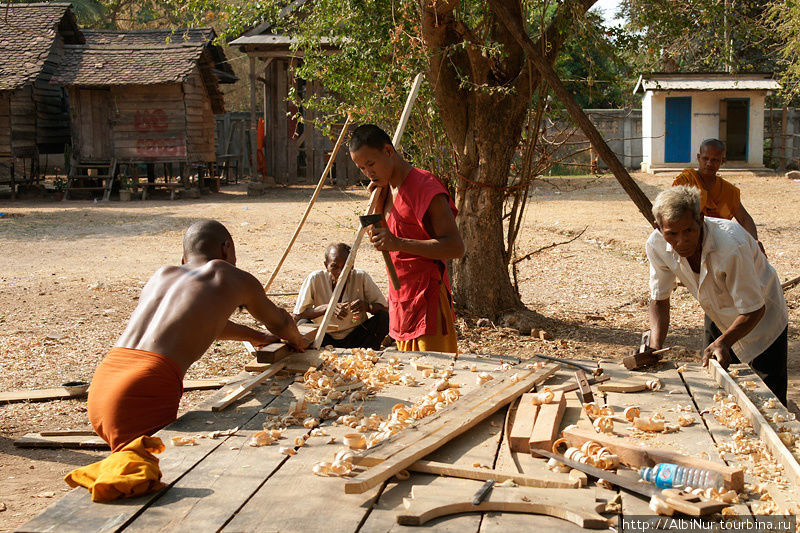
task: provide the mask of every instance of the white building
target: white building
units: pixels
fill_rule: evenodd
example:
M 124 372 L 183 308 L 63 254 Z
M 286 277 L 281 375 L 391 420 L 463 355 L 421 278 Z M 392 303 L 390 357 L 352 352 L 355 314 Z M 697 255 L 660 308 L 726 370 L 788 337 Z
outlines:
M 696 155 L 701 141 L 710 138 L 718 138 L 726 144 L 728 161 L 722 169 L 753 170 L 764 170 L 763 158 L 764 104 L 766 95 L 781 88 L 771 73 L 656 73 L 639 78 L 633 93 L 643 93 L 642 110 L 642 138 L 643 145 L 641 169 L 645 172 L 672 171 L 697 165 Z

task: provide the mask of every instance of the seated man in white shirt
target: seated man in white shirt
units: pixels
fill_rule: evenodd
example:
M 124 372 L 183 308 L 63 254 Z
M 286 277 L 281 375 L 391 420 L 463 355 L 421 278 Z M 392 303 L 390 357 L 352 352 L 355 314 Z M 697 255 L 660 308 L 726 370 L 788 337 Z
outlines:
M 326 334 L 323 340 L 323 346 L 330 345 L 343 348 L 361 347 L 379 349 L 389 330 L 388 302 L 370 276 L 362 270 L 352 269 L 343 290 L 330 324 L 339 326 L 338 330 Z M 328 306 L 334 289 L 350 252 L 350 247 L 342 242 L 326 246 L 324 257 L 325 269 L 313 272 L 305 280 L 301 286 L 293 313 L 294 321 L 307 320 L 320 324 Z M 373 315 L 367 319 L 367 313 Z
M 676 276 L 681 281 L 722 332 L 703 352 L 703 365 L 707 366 L 709 358 L 714 358 L 725 368 L 734 361 L 748 363 L 785 406 L 787 389 L 787 340 L 788 312 L 778 276 L 754 238 L 737 222 L 703 216 L 700 209 L 700 192 L 695 188 L 677 185 L 658 194 L 653 206 L 653 215 L 660 229 L 651 234 L 645 247 L 650 264 L 650 292 L 649 318 L 651 331 L 650 348 L 662 348 L 669 327 L 670 297 Z

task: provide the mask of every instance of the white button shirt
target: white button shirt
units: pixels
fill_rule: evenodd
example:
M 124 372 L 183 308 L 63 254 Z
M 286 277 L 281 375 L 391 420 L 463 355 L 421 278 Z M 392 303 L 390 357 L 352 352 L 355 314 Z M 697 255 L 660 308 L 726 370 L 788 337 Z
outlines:
M 318 270 L 310 274 L 301 285 L 293 313 L 298 314 L 311 307 L 328 304 L 333 293 L 332 278 L 326 270 Z M 370 305 L 380 304 L 388 309 L 388 302 L 373 280 L 365 271 L 353 268 L 343 290 L 340 302 L 350 302 L 359 299 Z M 352 313 L 348 312 L 344 319 L 339 319 L 334 315 L 328 324 L 339 325 L 339 330 L 328 333 L 335 339 L 342 339 L 355 327 L 367 320 L 366 313 L 362 313 L 358 320 L 354 320 Z M 321 324 L 324 315 L 312 320 L 317 324 Z
M 749 363 L 768 348 L 780 335 L 788 325 L 788 312 L 777 273 L 769 263 L 756 242 L 738 223 L 728 220 L 705 217 L 699 275 L 693 271 L 687 259 L 681 257 L 664 239 L 660 231 L 654 230 L 646 244 L 646 251 L 650 264 L 650 290 L 652 300 L 664 300 L 670 298 L 676 276 L 698 301 L 705 312 L 723 332 L 733 323 L 737 316 L 755 311 L 764 306 L 766 311 L 762 318 L 750 332 L 731 347 L 741 362 Z

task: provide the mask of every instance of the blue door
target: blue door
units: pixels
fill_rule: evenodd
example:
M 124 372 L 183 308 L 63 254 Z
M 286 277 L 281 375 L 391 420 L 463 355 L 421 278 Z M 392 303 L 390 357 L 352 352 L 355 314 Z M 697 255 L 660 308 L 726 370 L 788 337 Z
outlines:
M 665 118 L 665 162 L 669 163 L 676 162 L 687 163 L 691 161 L 691 97 L 666 97 Z

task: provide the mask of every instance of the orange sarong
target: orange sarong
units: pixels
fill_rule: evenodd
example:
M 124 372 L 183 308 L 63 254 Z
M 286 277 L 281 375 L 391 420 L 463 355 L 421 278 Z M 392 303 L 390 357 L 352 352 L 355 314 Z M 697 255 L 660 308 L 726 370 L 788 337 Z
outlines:
M 109 443 L 112 452 L 118 451 L 139 437 L 153 434 L 176 419 L 179 403 L 183 390 L 182 373 L 177 363 L 165 356 L 156 353 L 132 349 L 115 347 L 111 349 L 95 371 L 88 395 L 88 410 L 90 422 L 99 436 Z
M 457 338 L 451 305 L 448 292 L 444 285 L 445 284 L 441 284 L 439 299 L 439 309 L 436 330 L 436 334 L 423 335 L 413 339 L 402 341 L 396 341 L 398 350 L 403 351 L 430 351 L 452 353 L 457 353 Z

